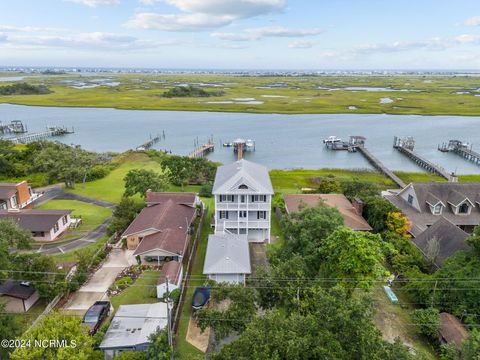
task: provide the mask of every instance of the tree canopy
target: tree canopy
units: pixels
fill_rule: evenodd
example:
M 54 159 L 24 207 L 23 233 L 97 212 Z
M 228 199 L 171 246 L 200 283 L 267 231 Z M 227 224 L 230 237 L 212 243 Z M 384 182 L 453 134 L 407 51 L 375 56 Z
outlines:
M 125 189 L 124 196 L 127 197 L 139 194 L 144 198 L 148 189 L 155 192 L 161 192 L 165 191 L 168 187 L 168 182 L 167 178 L 163 175 L 156 172 L 152 170 L 138 169 L 130 170 L 124 178 L 125 184 Z

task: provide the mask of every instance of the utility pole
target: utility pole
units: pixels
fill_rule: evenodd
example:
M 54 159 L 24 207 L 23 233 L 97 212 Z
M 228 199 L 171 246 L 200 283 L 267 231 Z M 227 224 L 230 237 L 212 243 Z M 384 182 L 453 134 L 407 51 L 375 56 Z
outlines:
M 434 300 L 437 287 L 438 281 L 437 279 L 435 282 L 434 291 L 433 289 L 432 301 L 431 306 L 432 308 L 434 304 Z

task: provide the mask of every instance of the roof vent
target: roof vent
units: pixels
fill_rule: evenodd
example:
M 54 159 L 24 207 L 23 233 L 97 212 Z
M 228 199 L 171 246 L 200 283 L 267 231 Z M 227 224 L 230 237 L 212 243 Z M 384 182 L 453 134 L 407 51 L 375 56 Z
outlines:
M 31 282 L 27 281 L 23 281 L 20 283 L 22 286 L 29 287 L 31 284 Z

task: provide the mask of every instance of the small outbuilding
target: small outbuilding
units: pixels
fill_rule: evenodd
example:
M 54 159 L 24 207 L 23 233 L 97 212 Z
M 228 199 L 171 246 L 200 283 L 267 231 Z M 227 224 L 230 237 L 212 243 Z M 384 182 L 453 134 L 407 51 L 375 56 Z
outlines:
M 146 351 L 150 344 L 149 336 L 159 329 L 163 329 L 167 327 L 167 304 L 162 302 L 150 304 L 121 305 L 114 317 L 99 347 L 104 352 L 106 360 L 110 360 L 123 351 Z
M 216 282 L 223 282 L 233 284 L 245 284 L 246 276 L 251 274 L 251 269 L 248 238 L 246 234 L 239 234 L 223 233 L 223 234 L 209 235 L 203 273 Z
M 0 286 L 0 302 L 5 303 L 5 311 L 10 312 L 20 313 L 28 311 L 39 299 L 39 292 L 35 288 L 30 282 L 23 282 L 10 279 L 8 280 Z
M 171 292 L 176 289 L 180 288 L 183 276 L 183 272 L 182 265 L 180 262 L 172 260 L 164 264 L 161 270 L 159 278 L 157 282 L 157 298 L 162 298 L 167 291 L 167 278 L 168 280 L 168 290 Z

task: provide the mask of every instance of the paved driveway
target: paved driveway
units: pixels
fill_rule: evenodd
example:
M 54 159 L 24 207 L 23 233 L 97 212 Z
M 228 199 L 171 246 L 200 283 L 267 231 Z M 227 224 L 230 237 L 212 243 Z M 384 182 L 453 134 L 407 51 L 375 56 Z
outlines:
M 67 303 L 64 307 L 64 310 L 79 312 L 85 312 L 96 301 L 103 300 L 107 298 L 106 292 L 113 283 L 118 274 L 124 269 L 132 265 L 136 264 L 136 262 L 132 255 L 133 251 L 126 251 L 121 249 L 113 248 L 104 263 L 95 273 L 87 283 L 82 286 L 79 290 L 72 295 Z

